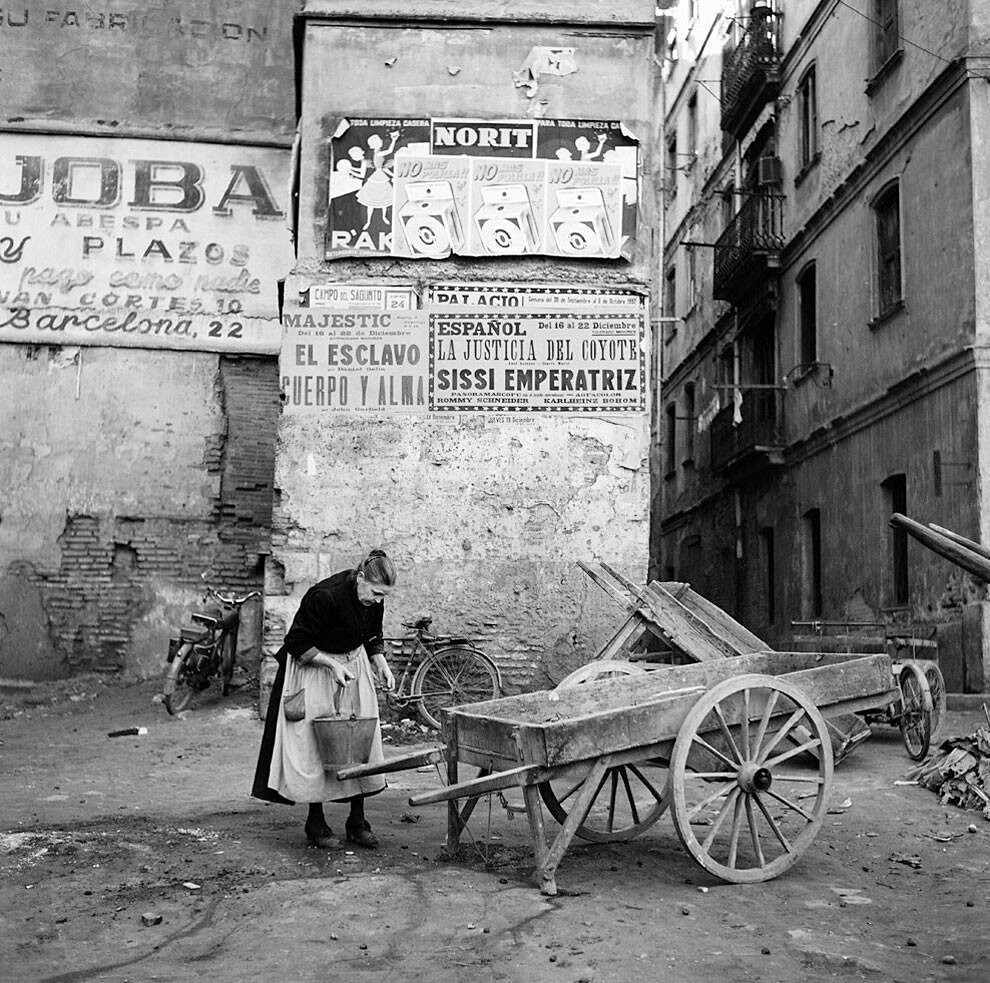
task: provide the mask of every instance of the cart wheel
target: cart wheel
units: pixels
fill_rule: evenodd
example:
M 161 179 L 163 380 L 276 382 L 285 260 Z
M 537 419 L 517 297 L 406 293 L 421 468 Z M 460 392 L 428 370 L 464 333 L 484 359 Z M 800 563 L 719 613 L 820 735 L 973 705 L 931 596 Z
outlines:
M 687 715 L 677 735 L 670 765 L 669 792 L 674 824 L 683 845 L 705 870 L 732 884 L 769 880 L 793 865 L 814 838 L 827 812 L 833 772 L 833 760 L 828 731 L 822 714 L 798 686 L 777 677 L 753 674 L 727 679 L 704 694 Z M 789 739 L 798 727 L 807 738 L 795 747 Z
M 901 696 L 898 723 L 904 745 L 910 758 L 916 761 L 922 760 L 927 754 L 930 747 L 934 716 L 932 694 L 924 672 L 917 664 L 908 662 L 903 665 L 898 679 Z
M 946 687 L 943 675 L 938 665 L 933 662 L 929 662 L 924 665 L 924 672 L 925 678 L 928 683 L 931 695 L 933 714 L 931 728 L 930 745 L 936 745 L 941 735 L 947 709 Z
M 619 765 L 608 769 L 602 778 L 586 818 L 576 829 L 576 835 L 591 842 L 612 842 L 629 840 L 656 822 L 666 809 L 665 789 L 666 779 L 664 772 L 655 763 L 647 761 Z M 557 686 L 558 690 L 609 678 L 645 674 L 646 670 L 635 664 L 619 660 L 599 660 L 583 666 L 566 676 Z M 553 783 L 545 782 L 538 787 L 549 812 L 558 823 L 563 824 L 569 815 L 566 803 L 585 785 L 583 780 L 569 782 L 560 780 Z
M 555 688 L 559 690 L 571 686 L 608 678 L 645 674 L 646 670 L 637 664 L 620 660 L 598 660 L 584 665 L 576 669 L 562 679 Z

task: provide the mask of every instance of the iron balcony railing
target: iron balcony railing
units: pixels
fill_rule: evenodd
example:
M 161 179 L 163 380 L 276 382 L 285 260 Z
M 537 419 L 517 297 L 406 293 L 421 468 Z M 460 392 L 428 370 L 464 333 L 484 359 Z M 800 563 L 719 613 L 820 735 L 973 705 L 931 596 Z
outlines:
M 783 232 L 783 207 L 786 196 L 770 193 L 754 193 L 746 195 L 741 207 L 715 243 L 713 283 L 713 295 L 715 299 L 734 301 L 740 281 L 750 281 L 757 276 L 763 276 L 768 268 L 775 267 L 785 243 Z
M 780 60 L 778 37 L 779 15 L 765 5 L 755 5 L 745 23 L 745 32 L 736 46 L 726 57 L 723 64 L 721 82 L 721 128 L 739 137 L 751 123 L 762 107 L 777 96 L 780 80 Z
M 711 465 L 714 470 L 721 470 L 732 464 L 750 459 L 760 460 L 761 456 L 768 465 L 782 452 L 785 444 L 783 391 L 773 389 L 743 389 L 738 413 L 739 422 L 735 423 L 736 409 L 732 401 L 717 414 L 711 423 L 710 438 Z

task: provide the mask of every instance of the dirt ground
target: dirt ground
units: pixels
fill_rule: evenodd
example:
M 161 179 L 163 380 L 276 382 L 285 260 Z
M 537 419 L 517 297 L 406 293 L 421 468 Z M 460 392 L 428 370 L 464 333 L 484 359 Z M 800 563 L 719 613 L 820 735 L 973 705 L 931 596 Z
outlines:
M 534 888 L 526 821 L 482 800 L 472 819 L 468 846 L 455 862 L 443 856 L 444 805 L 410 809 L 408 795 L 439 783 L 434 771 L 410 771 L 392 777 L 389 790 L 369 801 L 368 817 L 384 842 L 378 851 L 310 849 L 302 834 L 304 808 L 262 804 L 248 796 L 261 731 L 252 680 L 226 699 L 214 698 L 179 720 L 154 701 L 156 684 L 122 686 L 91 677 L 0 695 L 0 980 L 33 983 L 286 980 L 432 981 L 558 981 L 562 983 L 657 980 L 667 983 L 838 980 L 987 982 L 990 978 L 990 824 L 978 814 L 942 806 L 933 792 L 895 783 L 911 764 L 894 729 L 882 727 L 836 771 L 832 813 L 799 863 L 775 881 L 748 886 L 725 886 L 699 868 L 680 845 L 668 815 L 631 843 L 572 846 L 558 870 L 559 897 L 546 899 Z M 984 717 L 978 711 L 949 714 L 945 734 L 970 732 Z M 108 730 L 146 726 L 144 736 L 108 738 Z M 327 818 L 342 833 L 344 813 L 332 806 Z

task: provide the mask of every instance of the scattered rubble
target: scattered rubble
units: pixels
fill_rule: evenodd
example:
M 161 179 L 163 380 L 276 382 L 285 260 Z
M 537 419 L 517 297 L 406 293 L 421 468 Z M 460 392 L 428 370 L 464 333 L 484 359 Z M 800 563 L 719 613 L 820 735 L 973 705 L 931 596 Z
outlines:
M 968 809 L 979 809 L 986 819 L 990 819 L 990 726 L 981 726 L 965 737 L 952 737 L 942 743 L 938 752 L 908 773 L 905 778 L 933 791 L 939 795 L 941 803 Z

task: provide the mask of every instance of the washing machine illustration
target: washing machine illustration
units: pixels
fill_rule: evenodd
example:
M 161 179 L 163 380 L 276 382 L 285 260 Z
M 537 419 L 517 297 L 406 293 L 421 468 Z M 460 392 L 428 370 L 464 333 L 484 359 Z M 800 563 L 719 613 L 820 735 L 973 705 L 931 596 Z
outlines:
M 616 244 L 615 236 L 609 221 L 605 202 L 601 189 L 597 187 L 565 188 L 556 191 L 557 207 L 550 216 L 549 225 L 557 251 L 564 255 L 577 258 L 600 257 L 614 255 Z
M 431 182 L 412 182 L 405 185 L 407 200 L 399 210 L 398 216 L 411 254 L 432 258 L 439 258 L 463 248 L 463 228 L 457 209 L 451 184 L 447 181 Z
M 482 203 L 474 216 L 475 227 L 482 252 L 489 255 L 514 255 L 537 252 L 540 244 L 540 236 L 527 188 L 521 184 L 487 186 L 480 188 Z

